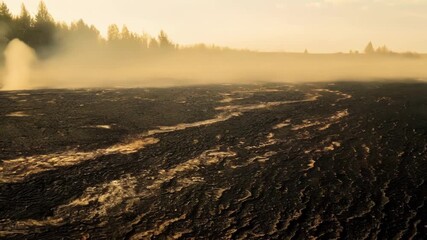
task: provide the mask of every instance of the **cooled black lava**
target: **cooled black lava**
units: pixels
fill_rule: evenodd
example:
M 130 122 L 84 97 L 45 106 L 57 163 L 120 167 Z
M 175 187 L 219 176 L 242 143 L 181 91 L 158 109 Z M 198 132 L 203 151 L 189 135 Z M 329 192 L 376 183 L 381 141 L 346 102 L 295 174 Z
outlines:
M 427 163 L 427 84 L 415 82 L 370 82 L 337 82 L 293 85 L 273 84 L 190 87 L 155 89 L 38 90 L 0 93 L 0 237 L 11 239 L 157 239 L 172 238 L 246 239 L 251 238 L 274 239 L 305 239 L 315 237 L 322 239 L 424 239 L 427 235 L 426 181 Z

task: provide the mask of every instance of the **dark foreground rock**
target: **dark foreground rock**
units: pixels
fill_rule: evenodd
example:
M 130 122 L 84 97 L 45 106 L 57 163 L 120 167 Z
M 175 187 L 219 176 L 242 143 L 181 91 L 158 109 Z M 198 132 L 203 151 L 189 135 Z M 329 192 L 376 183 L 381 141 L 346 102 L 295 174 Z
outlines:
M 427 235 L 426 181 L 427 163 L 427 84 L 415 82 L 376 82 L 370 83 L 339 82 L 294 85 L 274 84 L 190 87 L 159 89 L 43 90 L 0 93 L 0 237 L 11 239 L 182 239 L 191 238 L 232 239 L 309 239 L 315 237 L 322 239 L 425 239 Z

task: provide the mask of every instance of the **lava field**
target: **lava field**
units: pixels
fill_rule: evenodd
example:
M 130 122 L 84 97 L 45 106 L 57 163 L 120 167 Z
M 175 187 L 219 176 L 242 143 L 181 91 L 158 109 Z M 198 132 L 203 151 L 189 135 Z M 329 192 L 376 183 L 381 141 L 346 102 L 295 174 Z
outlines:
M 0 237 L 6 239 L 427 239 L 427 183 L 427 84 L 414 81 L 389 82 L 379 81 L 289 84 L 269 83 L 246 85 L 218 85 L 165 88 L 0 91 Z

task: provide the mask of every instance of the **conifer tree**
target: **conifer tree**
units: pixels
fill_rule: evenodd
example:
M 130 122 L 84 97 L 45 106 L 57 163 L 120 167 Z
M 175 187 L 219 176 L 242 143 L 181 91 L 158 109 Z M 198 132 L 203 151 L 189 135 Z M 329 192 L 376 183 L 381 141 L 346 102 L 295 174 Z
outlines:
M 26 8 L 24 4 L 22 4 L 21 7 L 21 12 L 20 16 L 16 18 L 14 26 L 15 37 L 27 43 L 29 42 L 32 34 L 32 30 L 33 20 L 30 14 Z
M 367 46 L 365 48 L 364 52 L 367 54 L 371 54 L 375 53 L 375 52 L 372 42 L 369 42 Z
M 38 7 L 38 11 L 36 15 L 33 29 L 33 33 L 30 40 L 30 44 L 38 50 L 41 55 L 46 55 L 45 49 L 54 45 L 55 44 L 54 40 L 56 28 L 55 23 L 52 17 L 48 11 L 45 4 L 42 0 Z
M 166 33 L 162 30 L 162 32 L 161 30 L 158 36 L 158 39 L 159 47 L 163 49 L 168 49 L 173 48 L 173 44 L 169 39 L 169 38 Z

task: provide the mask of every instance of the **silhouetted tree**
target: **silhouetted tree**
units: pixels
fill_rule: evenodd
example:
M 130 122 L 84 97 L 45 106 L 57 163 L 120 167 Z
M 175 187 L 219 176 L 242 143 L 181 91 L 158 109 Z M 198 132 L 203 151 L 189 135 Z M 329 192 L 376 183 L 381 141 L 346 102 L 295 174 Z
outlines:
M 6 4 L 2 2 L 1 4 L 0 2 L 0 45 L 6 45 L 9 40 L 10 42 L 10 33 L 12 20 L 12 16 Z
M 115 24 L 113 24 L 108 27 L 108 40 L 109 42 L 116 41 L 120 39 L 120 32 L 118 26 Z
M 392 52 L 384 45 L 385 46 L 379 47 L 378 47 L 376 52 L 382 54 L 388 54 Z
M 38 11 L 35 17 L 34 29 L 33 30 L 33 35 L 31 39 L 30 44 L 38 50 L 43 50 L 48 47 L 54 45 L 54 40 L 56 27 L 54 21 L 52 17 L 48 11 L 45 4 L 42 0 L 38 7 Z M 42 51 L 38 51 L 44 55 L 46 54 Z
M 9 9 L 5 3 L 3 2 L 1 3 L 0 4 L 0 22 L 9 23 L 11 22 L 12 18 L 12 16 Z
M 154 38 L 150 38 L 148 47 L 150 48 L 148 49 L 158 49 L 159 47 L 160 46 L 158 41 Z
M 36 23 L 53 23 L 53 19 L 49 12 L 44 2 L 45 1 L 40 1 L 38 8 L 38 11 L 35 17 Z
M 375 53 L 375 52 L 372 42 L 369 42 L 367 46 L 365 48 L 364 52 L 367 54 L 371 54 Z
M 150 39 L 145 36 L 147 35 L 140 35 L 133 32 L 128 29 L 126 25 L 125 24 L 122 28 L 121 33 L 121 44 L 125 45 L 126 47 L 125 49 L 129 50 L 127 54 L 136 54 L 141 51 L 147 49 L 148 39 Z
M 75 22 L 70 25 L 70 30 L 74 37 L 77 38 L 83 39 L 87 41 L 87 40 L 96 41 L 99 39 L 100 35 L 99 31 L 92 25 L 92 26 L 87 25 L 81 18 L 79 21 Z
M 31 16 L 26 8 L 24 4 L 22 4 L 21 7 L 21 13 L 19 17 L 15 19 L 14 28 L 14 37 L 19 39 L 25 42 L 30 42 L 32 35 L 32 30 L 33 20 Z
M 170 41 L 166 33 L 162 30 L 162 32 L 161 30 L 158 36 L 158 39 L 159 47 L 163 49 L 170 49 L 174 47 L 173 43 Z
M 122 40 L 129 40 L 133 39 L 134 35 L 133 37 L 133 33 L 131 33 L 131 32 L 127 27 L 126 25 L 123 25 L 121 32 L 121 34 L 120 35 Z

